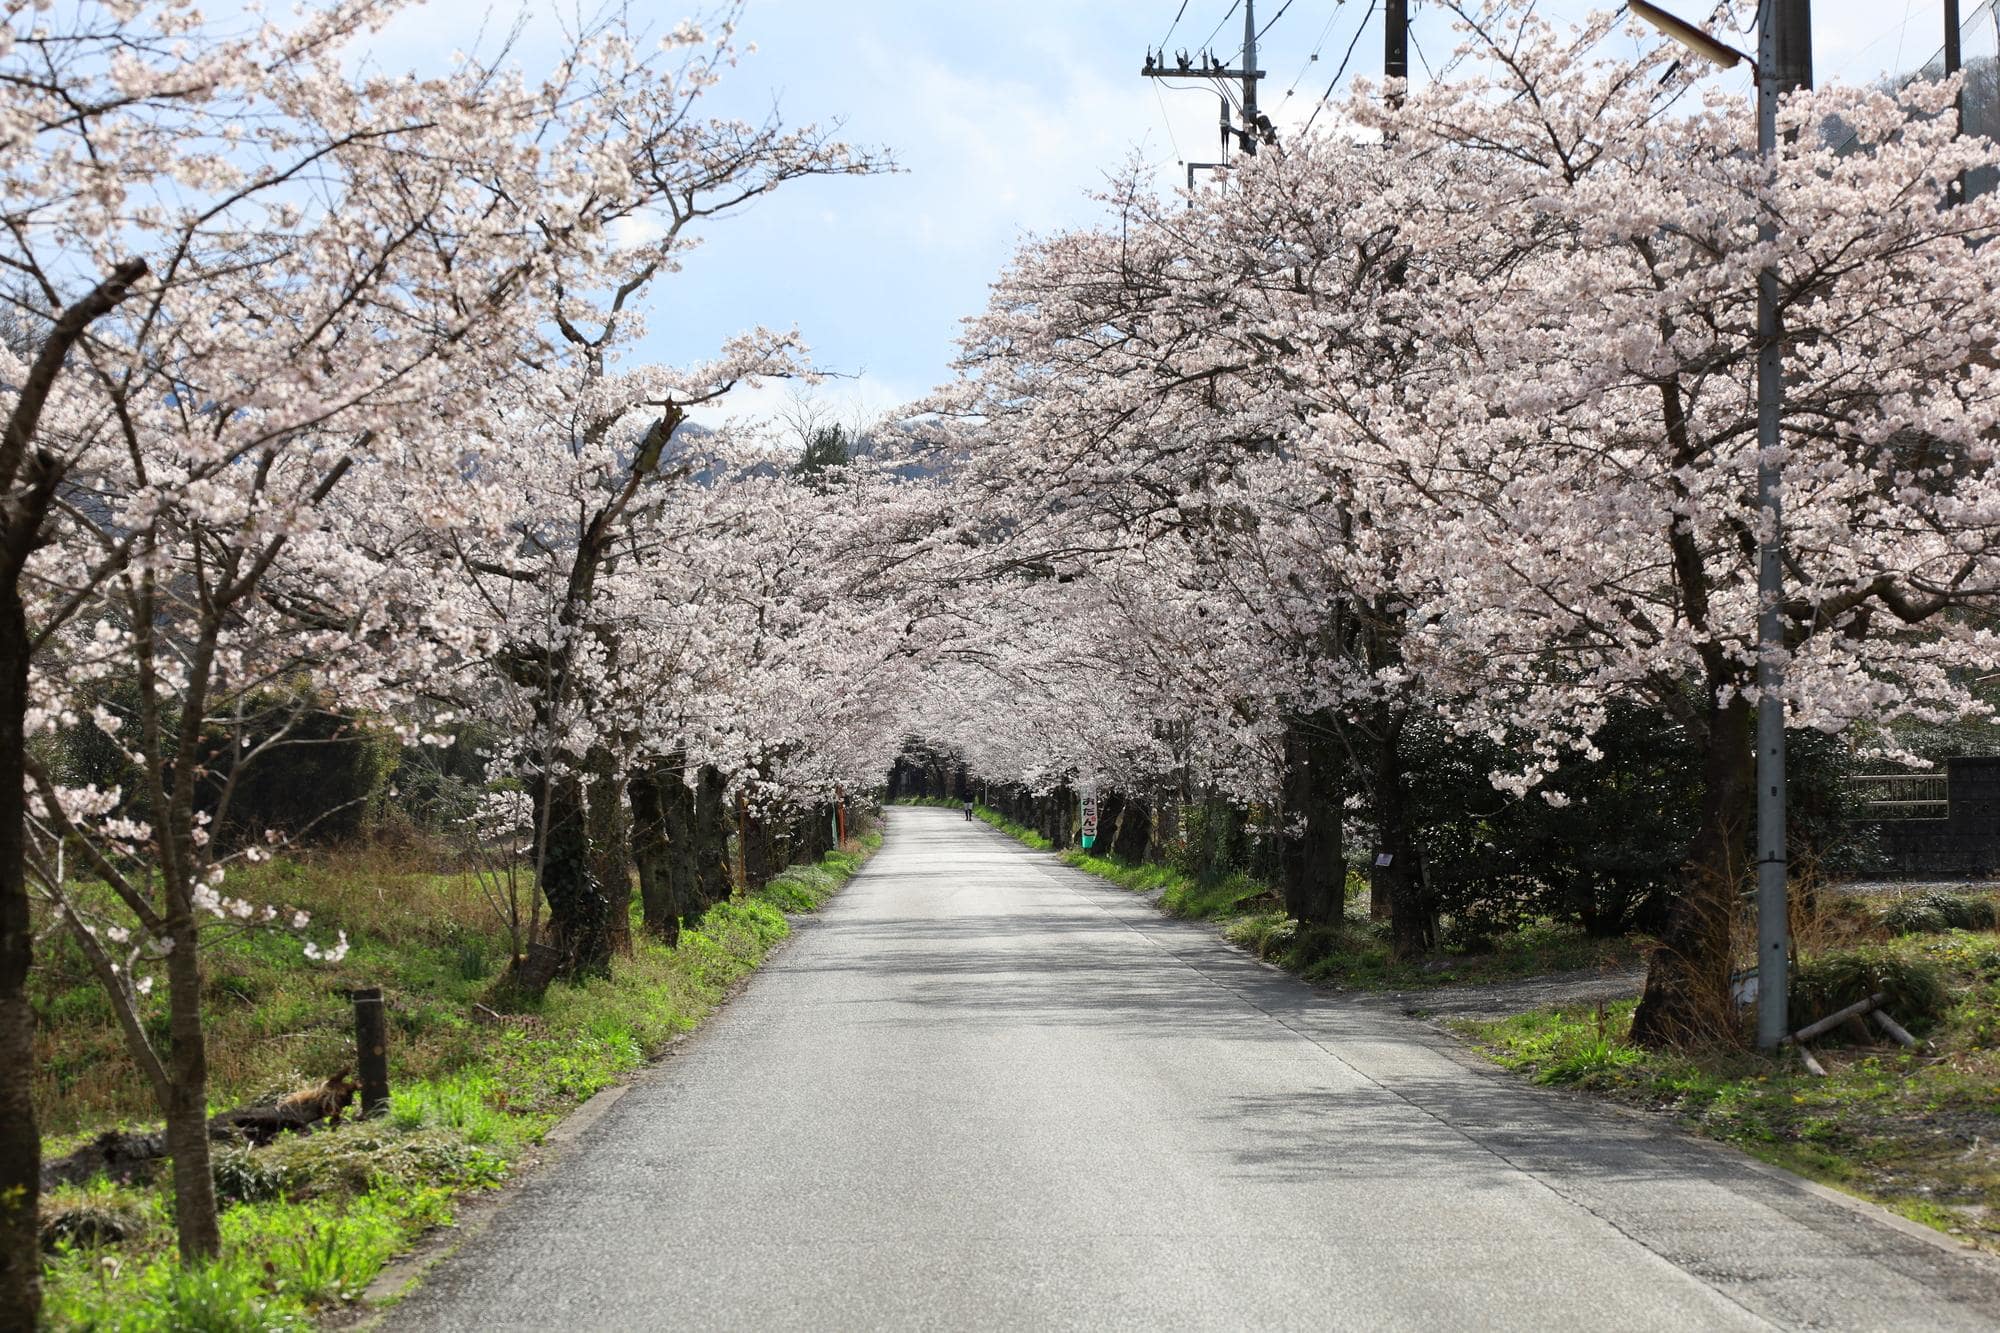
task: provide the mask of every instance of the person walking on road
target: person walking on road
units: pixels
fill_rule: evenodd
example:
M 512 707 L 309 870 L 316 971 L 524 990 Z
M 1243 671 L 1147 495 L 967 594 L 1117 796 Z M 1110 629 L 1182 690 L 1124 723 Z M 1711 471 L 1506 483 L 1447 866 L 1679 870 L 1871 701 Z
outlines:
M 967 821 L 971 821 L 974 817 L 974 802 L 968 797 L 963 803 L 964 816 Z

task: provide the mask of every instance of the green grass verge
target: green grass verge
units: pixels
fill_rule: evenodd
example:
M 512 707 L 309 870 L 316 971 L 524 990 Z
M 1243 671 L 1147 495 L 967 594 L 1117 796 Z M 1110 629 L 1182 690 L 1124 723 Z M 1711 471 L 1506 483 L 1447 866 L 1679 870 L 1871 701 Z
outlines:
M 1498 1021 L 1456 1020 L 1450 1026 L 1499 1063 L 1541 1083 L 1568 1087 L 1669 1114 L 1696 1133 L 1734 1144 L 1762 1159 L 1883 1204 L 1905 1216 L 1991 1249 L 2000 1250 L 2000 934 L 1960 930 L 1891 940 L 1868 948 L 1942 973 L 1946 1000 L 1931 1023 L 1897 1014 L 1928 1039 L 1927 1050 L 1837 1045 L 1848 1036 L 1838 1032 L 1814 1047 L 1829 1076 L 1813 1077 L 1793 1056 L 1773 1059 L 1738 1049 L 1661 1053 L 1634 1047 L 1627 1038 L 1633 1004 L 1541 1010 Z
M 162 1185 L 122 1188 L 103 1181 L 49 1192 L 42 1216 L 67 1219 L 77 1238 L 58 1244 L 46 1265 L 45 1317 L 49 1328 L 149 1333 L 305 1328 L 315 1314 L 357 1297 L 387 1260 L 429 1229 L 450 1223 L 458 1197 L 502 1182 L 515 1158 L 583 1100 L 627 1074 L 699 1021 L 790 932 L 785 913 L 817 909 L 881 842 L 872 832 L 813 866 L 792 866 L 759 892 L 716 905 L 670 950 L 634 927 L 632 952 L 605 978 L 552 987 L 539 1003 L 482 1023 L 473 1005 L 497 1002 L 506 939 L 453 877 L 411 873 L 379 858 L 364 870 L 373 892 L 352 882 L 365 874 L 346 862 L 278 867 L 285 901 L 308 909 L 329 928 L 345 928 L 354 944 L 343 964 L 325 968 L 302 959 L 296 942 L 249 934 L 226 941 L 207 955 L 214 1104 L 227 1107 L 287 1089 L 351 1063 L 351 1015 L 339 991 L 358 984 L 383 985 L 391 1002 L 392 1109 L 387 1117 L 284 1138 L 267 1148 L 222 1150 L 215 1161 L 226 1250 L 219 1263 L 187 1270 L 174 1258 L 170 1192 Z M 150 1120 L 145 1090 L 125 1058 L 95 985 L 57 946 L 39 971 L 38 1093 L 56 1135 L 44 1146 L 50 1156 L 110 1124 Z M 103 1244 L 108 1228 L 126 1239 Z

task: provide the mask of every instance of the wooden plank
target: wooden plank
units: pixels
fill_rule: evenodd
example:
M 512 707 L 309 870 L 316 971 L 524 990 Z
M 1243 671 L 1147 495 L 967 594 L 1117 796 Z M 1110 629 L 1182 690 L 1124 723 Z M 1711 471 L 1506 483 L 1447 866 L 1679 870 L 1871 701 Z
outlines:
M 1859 1001 L 1800 1029 L 1783 1039 L 1782 1044 L 1808 1041 L 1839 1025 L 1851 1017 L 1859 1017 L 1876 1009 L 1886 998 L 1886 993 L 1876 993 L 1863 1001 Z
M 1878 1008 L 1870 1014 L 1875 1022 L 1892 1038 L 1906 1048 L 1914 1048 L 1921 1045 L 1914 1037 L 1884 1011 Z

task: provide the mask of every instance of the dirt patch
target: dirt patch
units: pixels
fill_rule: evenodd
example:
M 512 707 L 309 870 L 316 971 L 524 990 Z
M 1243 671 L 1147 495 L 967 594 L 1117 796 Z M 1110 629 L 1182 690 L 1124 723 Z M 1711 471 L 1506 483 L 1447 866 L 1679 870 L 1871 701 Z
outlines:
M 1646 973 L 1643 965 L 1607 972 L 1596 968 L 1498 981 L 1448 985 L 1432 989 L 1387 991 L 1378 998 L 1404 1014 L 1421 1017 L 1444 1016 L 1502 1017 L 1544 1008 L 1631 999 L 1639 994 Z

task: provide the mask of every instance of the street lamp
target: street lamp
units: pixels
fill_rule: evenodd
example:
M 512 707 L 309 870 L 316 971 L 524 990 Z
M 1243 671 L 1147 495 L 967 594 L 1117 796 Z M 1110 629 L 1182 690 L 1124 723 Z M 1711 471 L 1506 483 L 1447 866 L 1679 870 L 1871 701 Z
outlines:
M 1784 712 L 1782 699 L 1784 638 L 1779 605 L 1782 593 L 1782 476 L 1778 453 L 1784 384 L 1777 309 L 1779 277 L 1769 263 L 1758 274 L 1758 502 L 1764 525 L 1759 538 L 1757 699 L 1758 961 L 1758 1046 L 1775 1050 L 1788 1030 L 1788 891 Z M 1781 94 L 1810 83 L 1810 0 L 1761 0 L 1759 25 L 1759 56 L 1756 60 L 1644 0 L 1628 0 L 1629 10 L 1684 47 L 1724 69 L 1748 62 L 1758 86 L 1758 151 L 1767 176 L 1774 170 L 1777 108 Z M 1768 253 L 1777 236 L 1775 222 L 1767 211 L 1760 217 L 1759 238 Z

